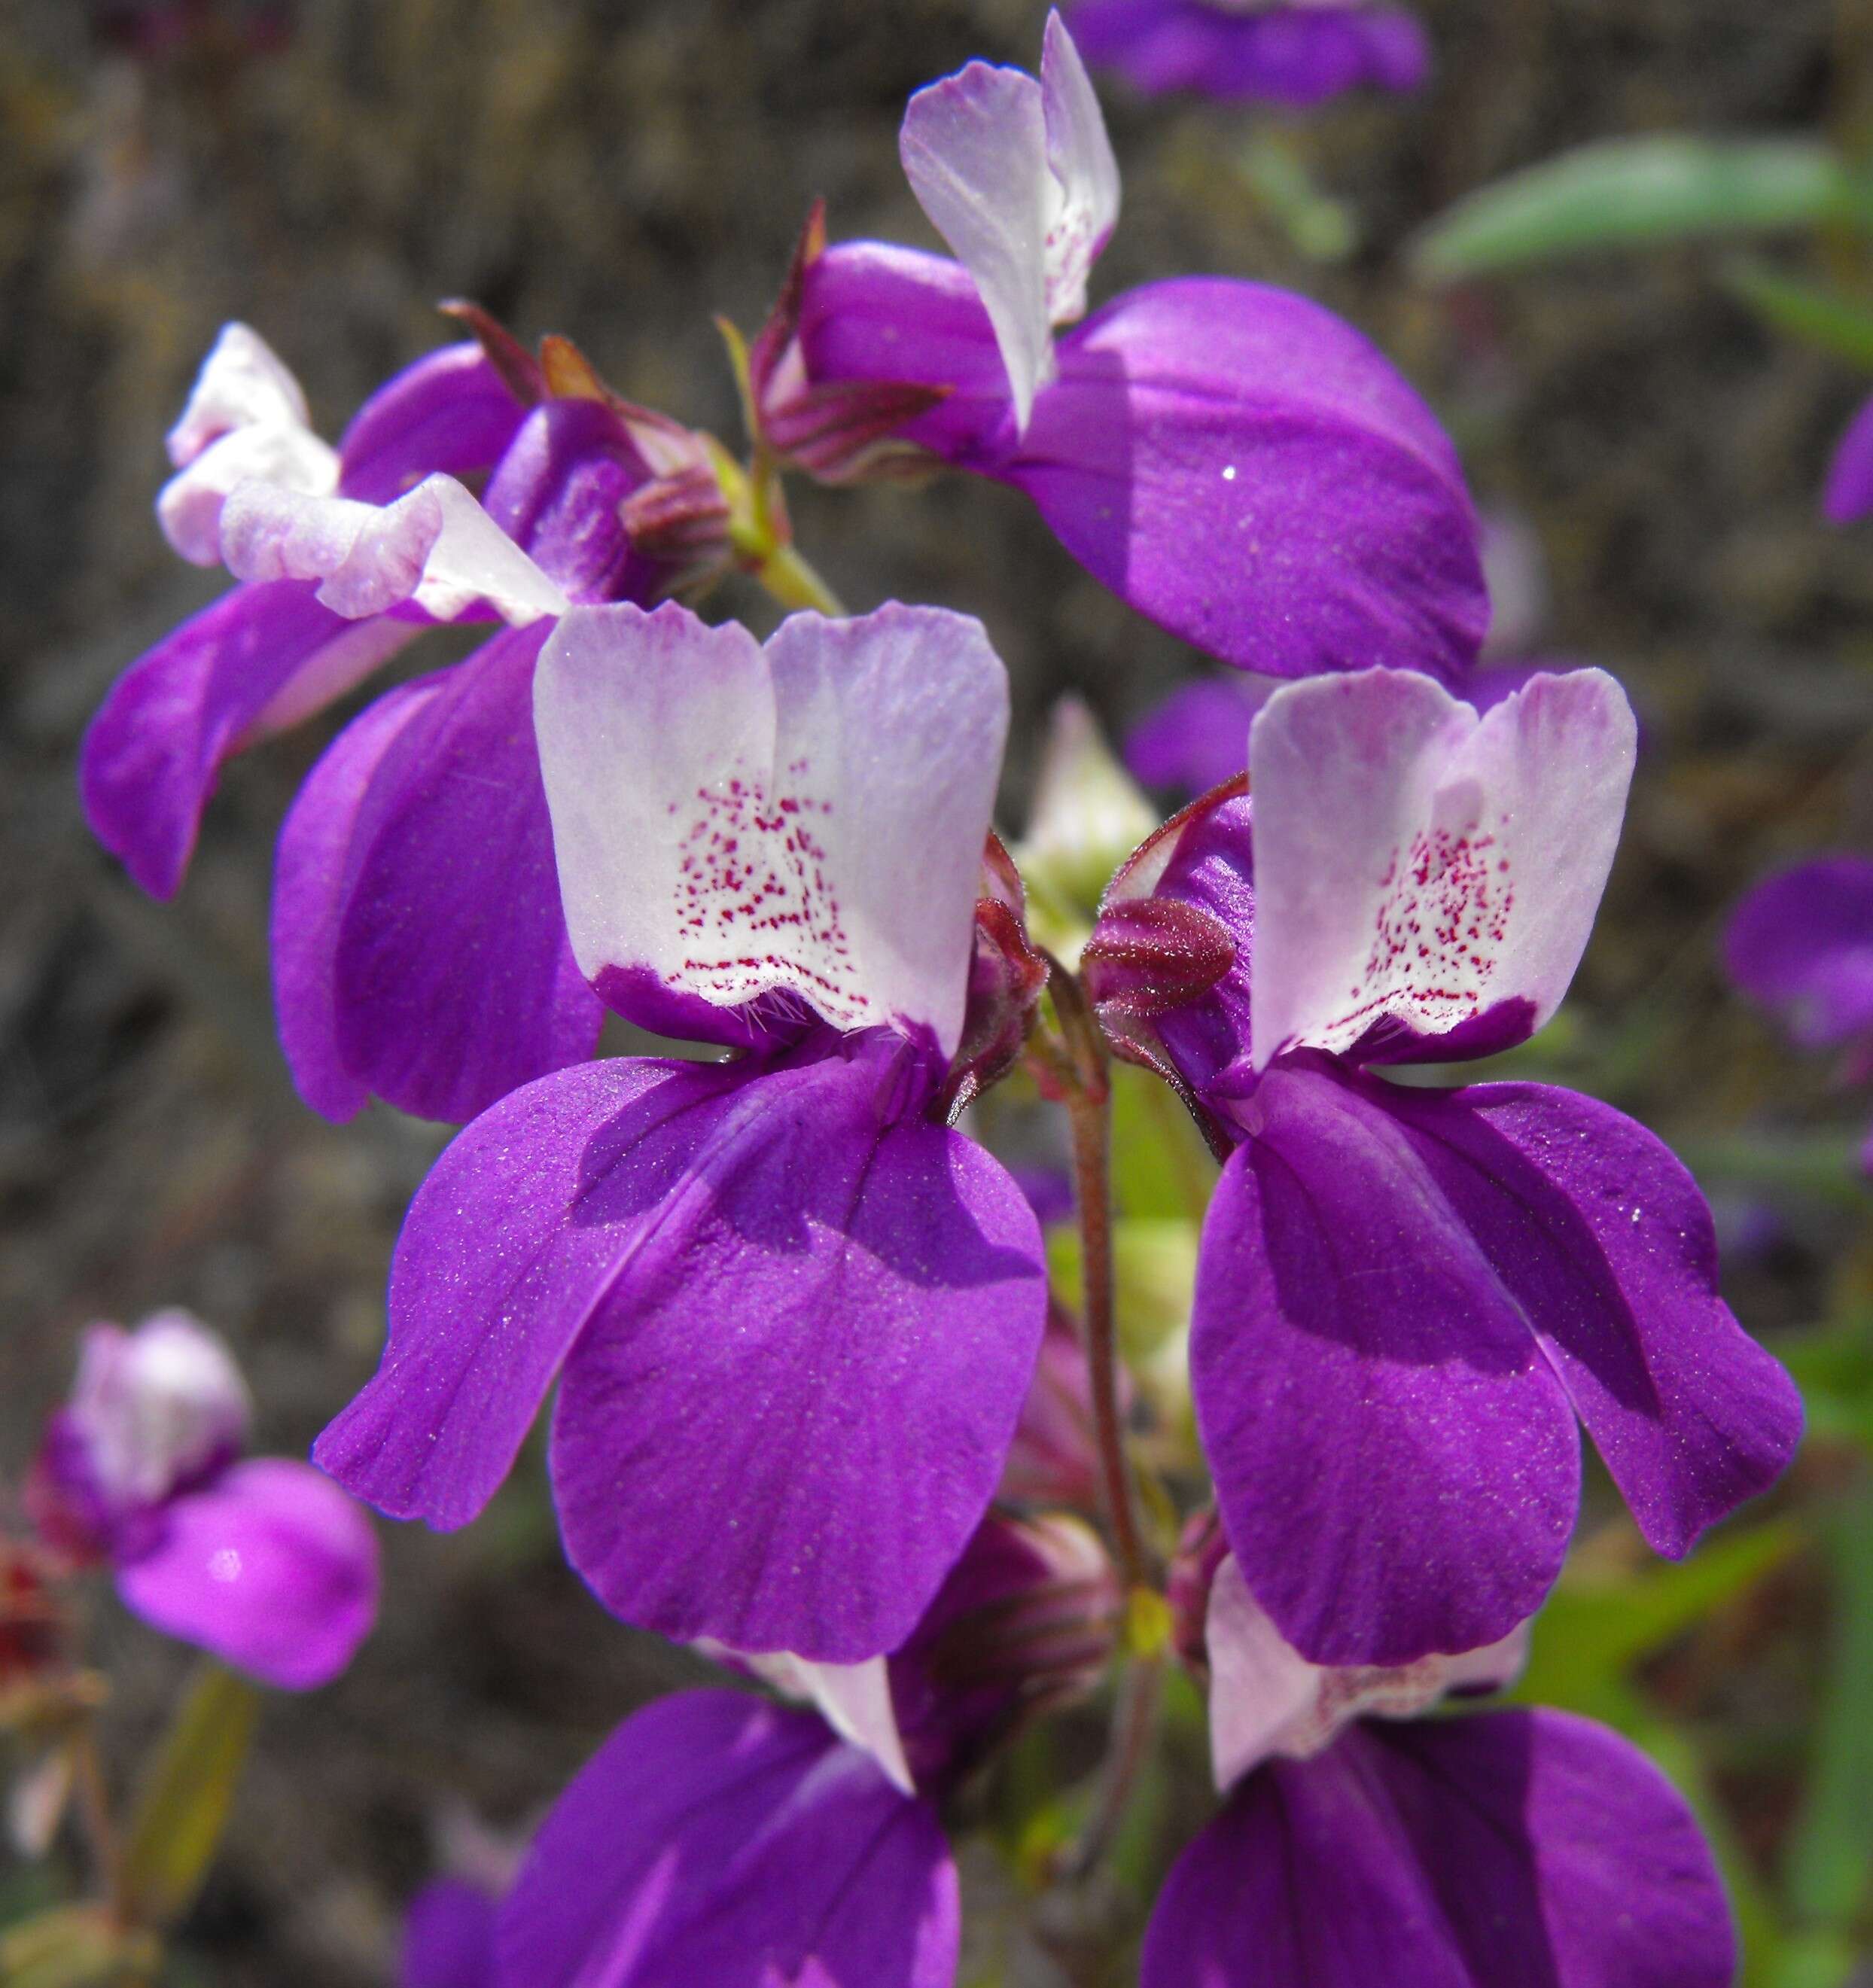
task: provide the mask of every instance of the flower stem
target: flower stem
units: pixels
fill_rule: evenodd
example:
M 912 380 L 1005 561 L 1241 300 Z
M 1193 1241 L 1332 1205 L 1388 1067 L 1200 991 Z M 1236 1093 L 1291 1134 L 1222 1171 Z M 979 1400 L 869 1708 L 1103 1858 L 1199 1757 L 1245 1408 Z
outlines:
M 1074 1840 L 1062 1850 L 1055 1868 L 1057 1877 L 1070 1882 L 1084 1879 L 1102 1859 L 1115 1839 L 1150 1750 L 1156 1728 L 1164 1668 L 1161 1655 L 1136 1660 L 1127 1668 L 1121 1681 L 1111 1743 L 1100 1780 L 1085 1822 Z
M 1134 1489 L 1119 1405 L 1111 1180 L 1111 1116 L 1109 1057 L 1102 1033 L 1078 978 L 1052 962 L 1050 987 L 1070 1058 L 1072 1080 L 1063 1087 L 1070 1134 L 1074 1197 L 1081 1241 L 1082 1313 L 1097 1442 L 1114 1542 L 1120 1567 L 1129 1587 L 1148 1585 L 1153 1574 L 1138 1522 Z
M 789 542 L 777 545 L 754 570 L 756 578 L 775 600 L 787 609 L 810 609 L 832 617 L 844 617 L 847 612 L 829 587 Z

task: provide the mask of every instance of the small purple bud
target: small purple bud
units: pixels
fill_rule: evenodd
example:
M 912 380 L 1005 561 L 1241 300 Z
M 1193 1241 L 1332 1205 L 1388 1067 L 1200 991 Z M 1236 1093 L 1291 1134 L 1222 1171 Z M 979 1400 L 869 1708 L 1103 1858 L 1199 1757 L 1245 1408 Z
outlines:
M 825 251 L 825 203 L 817 201 L 798 240 L 779 296 L 749 350 L 749 390 L 764 440 L 774 453 L 827 484 L 845 484 L 926 472 L 937 465 L 927 451 L 898 439 L 898 431 L 940 405 L 952 390 L 948 386 L 894 381 L 809 382 L 799 340 L 800 320 L 807 272 Z

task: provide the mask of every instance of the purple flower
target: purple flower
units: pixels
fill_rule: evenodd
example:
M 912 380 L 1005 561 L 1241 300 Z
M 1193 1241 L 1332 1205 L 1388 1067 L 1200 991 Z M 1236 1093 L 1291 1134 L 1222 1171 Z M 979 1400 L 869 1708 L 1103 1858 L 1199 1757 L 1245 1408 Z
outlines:
M 1118 217 L 1119 177 L 1097 103 L 1071 39 L 1056 14 L 1047 26 L 1040 79 L 975 63 L 911 100 L 900 145 L 911 188 L 958 260 L 873 242 L 820 250 L 813 230 L 762 345 L 756 387 L 777 445 L 830 395 L 862 384 L 922 386 L 942 397 L 898 429 L 899 442 L 1026 492 L 1072 555 L 1130 605 L 1231 664 L 1284 677 L 1383 663 L 1425 670 L 1455 682 L 1473 661 L 1487 617 L 1472 509 L 1453 451 L 1428 411 L 1376 351 L 1345 323 L 1300 297 L 1232 279 L 1180 279 L 1130 291 L 1081 322 L 1090 273 Z
M 1797 1043 L 1807 1049 L 1844 1050 L 1844 1080 L 1861 1084 L 1873 1075 L 1873 860 L 1843 854 L 1798 864 L 1763 881 L 1746 897 L 1733 914 L 1724 941 L 1725 963 L 1732 979 L 1746 994 L 1781 1017 Z M 1861 1170 L 1873 1175 L 1873 1135 L 1861 1152 Z
M 659 1988 L 693 1982 L 717 1988 L 948 1988 L 955 1977 L 961 1925 L 957 1879 L 935 1804 L 1016 1717 L 1094 1682 L 1110 1652 L 1117 1606 L 1114 1584 L 1089 1535 L 989 1521 L 977 1535 L 915 1638 L 897 1655 L 843 1672 L 825 1666 L 766 1667 L 773 1679 L 819 1709 L 786 1710 L 736 1692 L 701 1689 L 661 1699 L 627 1720 L 574 1780 L 549 1817 L 499 1916 L 499 1980 L 508 1988 L 602 1980 L 610 1988 Z
M 580 1065 L 522 1089 L 475 1121 L 445 1154 L 412 1205 L 392 1270 L 390 1338 L 380 1374 L 320 1440 L 319 1460 L 380 1510 L 452 1528 L 475 1516 L 503 1477 L 556 1375 L 551 1468 L 567 1554 L 604 1603 L 624 1618 L 676 1638 L 850 1662 L 890 1648 L 905 1636 L 983 1514 L 1009 1449 L 1043 1330 L 1046 1300 L 1038 1223 L 1016 1182 L 936 1114 L 964 1029 L 984 850 L 1007 719 L 1006 678 L 978 624 L 939 610 L 891 607 L 850 622 L 794 617 L 763 650 L 737 624 L 711 629 L 671 606 L 574 609 L 546 644 L 536 684 L 537 732 L 572 945 L 581 970 L 612 1009 L 651 1029 L 741 1051 L 730 1063 L 624 1060 Z
M 51 1419 L 27 1489 L 28 1504 L 42 1537 L 72 1561 L 112 1564 L 123 1603 L 152 1625 L 279 1688 L 303 1690 L 327 1682 L 343 1670 L 375 1618 L 377 1587 L 377 1542 L 367 1519 L 336 1486 L 306 1464 L 278 1458 L 240 1462 L 249 1411 L 246 1390 L 222 1343 L 186 1313 L 157 1313 L 132 1333 L 103 1324 L 87 1330 L 72 1397 Z
M 1841 437 L 1831 465 L 1823 499 L 1824 516 L 1832 523 L 1842 526 L 1856 521 L 1873 509 L 1873 399 L 1869 399 L 1859 410 Z
M 282 1043 L 301 1094 L 328 1117 L 351 1117 L 374 1092 L 419 1115 L 461 1121 L 526 1080 L 591 1053 L 603 1011 L 576 971 L 553 888 L 550 833 L 529 727 L 532 667 L 550 623 L 570 601 L 649 597 L 675 570 L 640 551 L 620 508 L 680 477 L 695 438 L 607 397 L 563 342 L 539 365 L 499 333 L 430 355 L 392 380 L 359 411 L 336 451 L 310 431 L 297 382 L 253 332 L 235 324 L 224 330 L 168 442 L 176 472 L 157 501 L 160 522 L 177 551 L 197 564 L 225 563 L 241 583 L 132 665 L 94 719 L 83 746 L 81 788 L 93 830 L 154 896 L 178 888 L 221 766 L 229 756 L 328 706 L 435 623 L 505 620 L 512 625 L 458 665 L 392 690 L 347 727 L 313 771 L 282 829 L 273 905 L 274 975 Z M 488 474 L 480 503 L 455 478 Z
M 412 1901 L 407 1915 L 398 1975 L 399 1988 L 498 1988 L 496 1930 L 498 1898 L 482 1885 L 451 1876 L 431 1881 Z
M 1635 722 L 1618 687 L 1599 671 L 1539 678 L 1482 716 L 1422 676 L 1377 671 L 1286 687 L 1268 701 L 1250 733 L 1250 803 L 1229 788 L 1186 810 L 1116 880 L 1107 915 L 1134 941 L 1139 899 L 1169 900 L 1183 921 L 1234 940 L 1234 960 L 1195 1001 L 1183 975 L 1201 948 L 1180 928 L 1155 1015 L 1134 957 L 1117 995 L 1124 1046 L 1178 1084 L 1228 1159 L 1202 1236 L 1191 1342 L 1194 1403 L 1226 1534 L 1249 1588 L 1290 1642 L 1318 1664 L 1395 1664 L 1492 1643 L 1533 1612 L 1557 1574 L 1577 1511 L 1583 1420 L 1652 1547 L 1673 1557 L 1780 1471 L 1800 1435 L 1799 1397 L 1719 1300 L 1709 1213 L 1690 1177 L 1652 1134 L 1601 1104 L 1552 1087 L 1513 1082 L 1440 1090 L 1384 1081 L 1375 1066 L 1486 1056 L 1525 1040 L 1555 1012 L 1582 952 L 1614 848 L 1635 750 Z
M 1807 1050 L 1847 1048 L 1856 1071 L 1873 1064 L 1873 861 L 1848 854 L 1802 862 L 1783 870 L 1756 885 L 1736 908 L 1724 938 L 1724 959 L 1729 975 L 1745 993 L 1783 1019 L 1796 1043 Z
M 1125 741 L 1125 764 L 1148 786 L 1193 797 L 1245 773 L 1249 722 L 1280 687 L 1281 679 L 1251 673 L 1194 678 L 1168 694 L 1131 729 Z M 1482 519 L 1481 556 L 1491 610 L 1489 630 L 1476 671 L 1455 688 L 1478 710 L 1486 710 L 1522 688 L 1537 673 L 1560 674 L 1581 665 L 1536 648 L 1546 617 L 1547 582 L 1541 546 L 1524 521 L 1512 513 L 1492 512 Z
M 1456 1659 L 1425 1659 L 1406 1671 L 1321 1669 L 1285 1645 L 1226 1559 L 1211 1593 L 1208 1628 L 1212 1728 L 1225 1807 L 1183 1854 L 1165 1882 L 1144 1940 L 1141 1988 L 1493 1988 L 1512 1980 L 1547 1988 L 1728 1988 L 1737 1963 L 1734 1929 L 1711 1854 L 1684 1802 L 1635 1748 L 1589 1721 L 1549 1711 L 1509 1711 L 1404 1724 L 1447 1691 L 1494 1689 L 1520 1667 L 1520 1643 Z
M 1364 0 L 1077 0 L 1071 11 L 1074 32 L 1088 62 L 1116 69 L 1148 95 L 1186 90 L 1226 101 L 1256 101 L 1307 107 L 1362 86 L 1408 93 L 1423 84 L 1432 63 L 1429 40 L 1416 17 L 1403 8 Z

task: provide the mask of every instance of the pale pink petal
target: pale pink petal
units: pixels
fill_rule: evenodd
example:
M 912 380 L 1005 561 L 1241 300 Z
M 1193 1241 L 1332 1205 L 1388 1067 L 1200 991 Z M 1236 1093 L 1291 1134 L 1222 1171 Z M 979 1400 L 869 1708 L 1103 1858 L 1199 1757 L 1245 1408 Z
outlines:
M 1006 676 L 978 622 L 944 610 L 890 606 L 860 620 L 793 617 L 764 651 L 736 624 L 710 628 L 674 604 L 651 614 L 623 604 L 573 609 L 547 642 L 536 678 L 536 722 L 568 925 L 580 967 L 604 995 L 609 981 L 651 979 L 671 995 L 729 1010 L 776 993 L 798 997 L 840 1029 L 927 1030 L 946 1056 L 959 1040 L 980 865 L 1009 717 Z
M 301 494 L 323 495 L 336 489 L 340 470 L 339 458 L 332 448 L 307 428 L 278 424 L 245 426 L 223 433 L 193 457 L 164 485 L 156 501 L 159 526 L 172 549 L 192 564 L 208 567 L 221 563 L 221 523 L 226 499 L 238 486 L 251 480 Z
M 897 1787 L 907 1795 L 916 1793 L 893 1706 L 887 1658 L 881 1655 L 854 1665 L 817 1663 L 787 1653 L 742 1656 L 736 1660 L 788 1699 L 812 1704 L 840 1737 L 871 1756 Z
M 1050 136 L 1042 85 L 1023 72 L 977 62 L 916 93 L 910 100 L 901 132 L 900 151 L 907 178 L 927 215 L 974 280 L 1006 370 L 1018 428 L 1025 428 L 1037 389 L 1052 375 L 1047 242 L 1050 231 L 1065 205 L 1048 161 Z
M 230 497 L 222 517 L 221 550 L 231 572 L 245 579 L 316 581 L 320 604 L 349 619 L 381 614 L 407 600 L 438 620 L 451 620 L 483 605 L 517 627 L 564 611 L 564 594 L 495 523 L 467 490 L 451 478 L 436 474 L 389 505 L 379 506 L 334 496 L 307 495 L 258 481 L 244 483 Z
M 1483 1053 L 1524 1039 L 1555 1012 L 1583 952 L 1616 846 L 1635 752 L 1635 722 L 1618 685 L 1598 670 L 1538 678 L 1482 716 L 1424 675 L 1378 669 L 1310 680 L 1278 691 L 1254 720 L 1250 746 L 1257 908 L 1253 999 L 1253 1057 L 1258 1068 L 1297 1044 L 1378 1059 Z
M 1047 161 L 1053 190 L 1045 242 L 1046 292 L 1050 322 L 1056 325 L 1076 321 L 1085 313 L 1088 274 L 1114 232 L 1121 204 L 1119 170 L 1095 93 L 1073 42 L 1057 11 L 1050 12 L 1045 33 L 1041 72 Z
M 1403 1666 L 1324 1667 L 1310 1663 L 1287 1644 L 1250 1594 L 1232 1554 L 1219 1565 L 1206 1609 L 1205 1643 L 1211 1674 L 1210 1723 L 1213 1770 L 1217 1788 L 1224 1791 L 1269 1757 L 1305 1758 L 1324 1750 L 1348 1723 L 1361 1717 L 1412 1718 L 1452 1691 L 1499 1689 L 1514 1679 L 1526 1662 L 1529 1628 L 1524 1623 L 1497 1643 L 1457 1655 L 1430 1655 Z
M 297 379 L 259 335 L 242 323 L 232 322 L 224 326 L 201 370 L 182 414 L 165 438 L 171 462 L 178 469 L 187 466 L 219 438 L 233 431 L 257 425 L 307 429 L 309 413 Z

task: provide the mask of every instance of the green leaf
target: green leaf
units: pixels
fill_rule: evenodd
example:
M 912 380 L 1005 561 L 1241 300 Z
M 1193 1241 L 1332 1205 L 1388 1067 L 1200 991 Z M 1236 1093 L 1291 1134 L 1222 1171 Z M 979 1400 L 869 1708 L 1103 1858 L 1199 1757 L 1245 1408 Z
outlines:
M 1120 1215 L 1135 1219 L 1178 1219 L 1200 1222 L 1206 1210 L 1218 1173 L 1215 1164 L 1187 1110 L 1162 1080 L 1136 1065 L 1114 1062 L 1111 1072 L 1113 1096 L 1112 1164 L 1114 1202 Z
M 12 1926 L 0 1939 L 0 1981 L 8 1988 L 104 1988 L 152 1980 L 159 1957 L 146 1935 L 125 1934 L 100 1907 L 83 1905 L 56 1908 Z
M 1790 276 L 1753 258 L 1737 258 L 1727 263 L 1721 273 L 1726 286 L 1773 328 L 1865 370 L 1873 371 L 1873 309 L 1831 289 Z
M 1713 138 L 1667 134 L 1597 141 L 1530 167 L 1466 197 L 1418 233 L 1409 252 L 1419 277 L 1440 282 L 1547 262 L 1599 249 L 1704 238 L 1738 237 L 1844 225 L 1864 228 L 1873 225 L 1873 182 L 1814 140 L 1801 138 Z
M 259 1695 L 253 1686 L 217 1664 L 205 1667 L 177 1713 L 147 1771 L 130 1832 L 121 1878 L 122 1915 L 129 1923 L 157 1929 L 173 1925 L 187 1912 L 204 1882 L 225 1831 L 256 1719 Z
M 1551 1704 L 1601 1719 L 1631 1734 L 1647 1717 L 1627 1679 L 1632 1667 L 1759 1579 L 1798 1545 L 1800 1535 L 1790 1526 L 1773 1523 L 1718 1536 L 1685 1564 L 1660 1563 L 1612 1577 L 1569 1570 L 1537 1621 L 1529 1664 L 1514 1692 L 1518 1700 Z
M 1808 1930 L 1840 1933 L 1851 1930 L 1866 1898 L 1873 1870 L 1873 1493 L 1862 1489 L 1829 1527 L 1835 1611 L 1830 1665 L 1803 1802 L 1787 1854 L 1787 1888 L 1793 1915 Z

